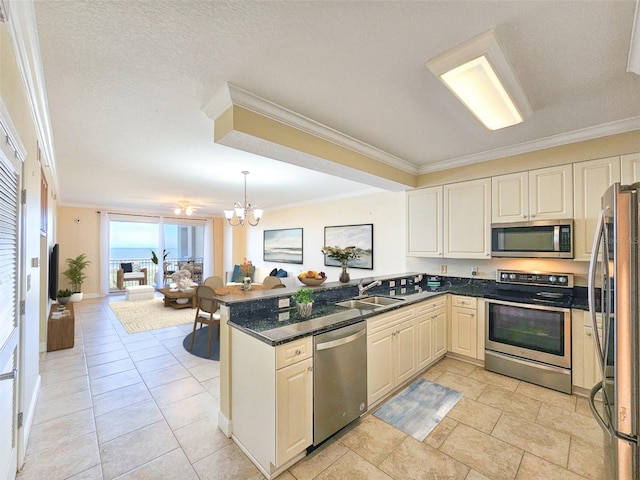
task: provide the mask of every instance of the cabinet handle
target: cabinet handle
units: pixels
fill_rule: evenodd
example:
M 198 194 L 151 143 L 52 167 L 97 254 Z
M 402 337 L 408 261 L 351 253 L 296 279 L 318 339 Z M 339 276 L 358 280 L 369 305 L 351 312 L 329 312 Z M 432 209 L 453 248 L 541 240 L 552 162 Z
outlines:
M 313 367 L 311 366 L 309 366 L 308 369 L 309 372 L 312 372 L 313 371 Z
M 302 353 L 300 349 L 298 349 L 294 351 L 295 355 L 301 355 L 301 353 Z
M 528 215 L 524 214 L 523 213 L 522 218 L 526 219 L 528 217 L 526 216 Z
M 592 334 L 592 332 L 590 331 L 586 331 L 588 332 L 585 332 L 587 336 L 591 336 Z
M 531 218 L 534 218 L 536 215 L 535 214 L 531 214 Z
M 489 254 L 491 253 L 487 252 L 486 251 L 485 256 L 489 257 L 491 255 Z

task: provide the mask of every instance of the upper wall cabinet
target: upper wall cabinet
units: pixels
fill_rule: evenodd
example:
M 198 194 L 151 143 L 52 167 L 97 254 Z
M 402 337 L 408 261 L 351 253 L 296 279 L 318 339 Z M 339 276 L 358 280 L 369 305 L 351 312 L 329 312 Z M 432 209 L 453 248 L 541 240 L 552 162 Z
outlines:
M 573 193 L 572 170 L 571 165 L 561 165 L 547 168 L 493 177 L 492 182 L 492 223 L 505 223 L 537 220 L 573 218 Z
M 640 153 L 621 155 L 621 182 L 626 185 L 635 183 L 640 181 Z
M 593 160 L 574 164 L 574 185 L 575 189 L 574 210 L 574 260 L 589 261 L 593 243 L 597 220 L 601 207 L 601 197 L 610 185 L 620 181 L 620 157 L 611 157 L 602 159 Z
M 446 185 L 443 189 L 444 199 L 444 256 L 450 258 L 490 258 L 491 244 L 491 178 Z
M 443 194 L 443 186 L 408 191 L 407 196 L 407 223 L 408 227 L 407 244 L 407 256 L 442 257 L 443 253 L 442 245 L 443 239 L 443 222 L 442 218 L 443 210 L 442 200 Z

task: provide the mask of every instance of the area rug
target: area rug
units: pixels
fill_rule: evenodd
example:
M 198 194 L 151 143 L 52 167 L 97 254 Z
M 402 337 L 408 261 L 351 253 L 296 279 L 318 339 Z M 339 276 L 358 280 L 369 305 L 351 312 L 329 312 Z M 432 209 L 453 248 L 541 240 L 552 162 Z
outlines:
M 462 393 L 424 379 L 420 378 L 405 389 L 375 412 L 374 415 L 389 424 L 422 442 L 426 437 L 462 397 Z
M 220 344 L 217 335 L 219 326 L 216 325 L 215 327 L 205 326 L 196 330 L 196 336 L 192 351 L 189 347 L 191 342 L 192 333 L 188 334 L 183 341 L 183 346 L 187 352 L 202 358 L 220 361 Z M 209 328 L 214 328 L 212 335 L 211 351 L 209 356 L 207 356 L 207 348 Z
M 174 326 L 189 323 L 193 323 L 195 316 L 196 309 L 189 308 L 177 309 L 170 307 L 164 307 L 164 303 L 162 298 L 156 298 L 148 300 L 128 301 L 120 301 L 108 303 L 110 307 L 127 332 L 132 333 Z

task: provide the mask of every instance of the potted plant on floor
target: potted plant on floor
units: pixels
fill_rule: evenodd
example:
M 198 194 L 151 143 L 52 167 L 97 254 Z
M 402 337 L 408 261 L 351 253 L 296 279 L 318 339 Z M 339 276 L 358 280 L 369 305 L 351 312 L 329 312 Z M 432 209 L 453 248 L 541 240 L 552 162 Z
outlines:
M 152 254 L 151 257 L 151 261 L 155 266 L 156 264 L 156 283 L 158 283 L 159 277 L 164 274 L 164 267 L 163 270 L 162 271 L 158 268 L 159 262 L 159 258 L 154 250 L 151 250 Z M 164 250 L 163 251 L 163 268 L 165 264 L 166 260 L 166 259 L 169 254 L 169 253 L 166 249 Z
M 313 303 L 313 293 L 312 289 L 306 288 L 299 288 L 293 297 L 296 303 L 298 313 L 300 317 L 304 318 L 310 316 L 311 314 Z
M 66 258 L 67 270 L 61 273 L 70 281 L 73 293 L 71 297 L 72 302 L 82 301 L 82 283 L 88 276 L 83 272 L 91 263 L 91 261 L 87 260 L 85 254 L 83 253 L 74 258 Z

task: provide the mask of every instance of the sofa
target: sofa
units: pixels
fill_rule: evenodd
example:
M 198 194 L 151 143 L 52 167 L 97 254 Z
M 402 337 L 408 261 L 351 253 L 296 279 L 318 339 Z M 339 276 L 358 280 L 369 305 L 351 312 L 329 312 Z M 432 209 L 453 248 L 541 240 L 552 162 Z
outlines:
M 225 272 L 225 285 L 240 285 L 244 276 L 241 272 L 238 273 L 239 266 L 235 265 L 233 271 L 229 271 Z M 254 267 L 254 272 L 252 278 L 252 283 L 258 284 L 262 284 L 265 278 L 269 276 L 274 269 L 270 267 Z M 280 273 L 279 277 L 282 283 L 288 288 L 294 288 L 296 285 L 296 278 L 293 272 L 281 269 L 277 269 Z M 234 280 L 234 272 L 236 272 L 236 277 Z M 281 276 L 286 272 L 287 276 Z

